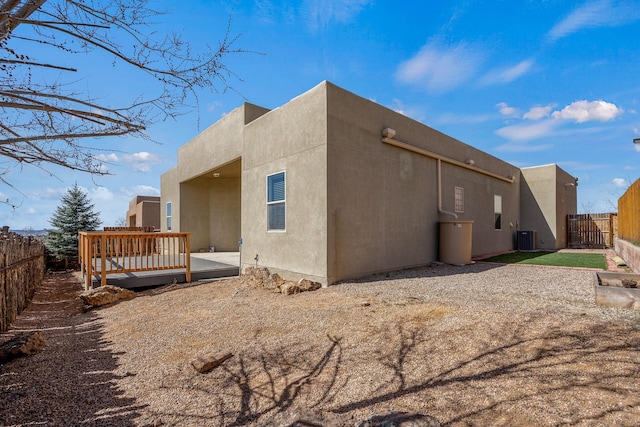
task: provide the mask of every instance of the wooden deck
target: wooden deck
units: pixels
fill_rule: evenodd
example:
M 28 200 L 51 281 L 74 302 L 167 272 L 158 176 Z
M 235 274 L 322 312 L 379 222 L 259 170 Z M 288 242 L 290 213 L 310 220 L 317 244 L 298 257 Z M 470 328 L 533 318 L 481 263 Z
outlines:
M 190 233 L 165 233 L 132 229 L 115 229 L 102 231 L 79 232 L 79 258 L 86 289 L 99 285 L 113 284 L 121 287 L 130 288 L 189 282 L 197 280 L 237 275 L 239 271 L 239 255 L 237 264 L 232 256 L 223 257 L 219 254 L 212 255 L 204 254 L 190 254 Z M 220 262 L 215 259 L 226 259 L 228 262 Z
M 107 285 L 107 276 L 112 274 L 135 273 L 150 271 L 185 269 L 185 281 L 191 281 L 190 257 L 190 233 L 164 233 L 132 231 L 92 231 L 79 233 L 79 259 L 82 273 L 85 278 L 85 289 L 91 287 L 91 279 L 96 275 L 100 275 L 100 285 Z
M 190 254 L 191 277 L 191 281 L 203 280 L 237 276 L 239 273 L 239 253 L 211 253 L 200 254 L 196 253 Z M 185 269 L 175 269 L 171 270 L 159 270 L 109 274 L 106 279 L 107 284 L 113 285 L 129 289 L 135 289 L 156 286 L 160 286 L 175 283 L 183 283 L 187 282 Z M 99 275 L 95 275 L 91 278 L 90 287 L 100 286 L 101 282 Z

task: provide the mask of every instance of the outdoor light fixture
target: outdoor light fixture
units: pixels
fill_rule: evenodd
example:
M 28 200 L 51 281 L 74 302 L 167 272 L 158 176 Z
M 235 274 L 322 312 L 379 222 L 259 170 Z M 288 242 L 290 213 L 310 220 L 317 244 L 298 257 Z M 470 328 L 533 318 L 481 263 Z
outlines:
M 219 178 L 220 176 L 220 174 L 218 173 L 213 173 L 213 177 L 215 178 Z
M 466 158 L 465 163 L 472 166 L 475 164 L 475 161 L 472 159 L 467 159 Z
M 634 144 L 640 144 L 640 138 L 634 138 L 633 141 Z

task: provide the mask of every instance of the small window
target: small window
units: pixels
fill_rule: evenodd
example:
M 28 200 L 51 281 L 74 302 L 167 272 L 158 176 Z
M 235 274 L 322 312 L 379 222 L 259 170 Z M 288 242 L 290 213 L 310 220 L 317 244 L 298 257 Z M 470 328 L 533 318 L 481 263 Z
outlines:
M 166 205 L 166 217 L 167 227 L 167 231 L 171 231 L 172 227 L 172 202 L 167 202 Z
M 284 231 L 286 223 L 286 176 L 284 171 L 267 176 L 267 227 L 268 231 Z
M 494 195 L 494 226 L 495 230 L 501 230 L 502 228 L 502 197 L 499 195 Z
M 458 213 L 464 213 L 464 188 L 459 187 L 455 187 L 455 212 Z

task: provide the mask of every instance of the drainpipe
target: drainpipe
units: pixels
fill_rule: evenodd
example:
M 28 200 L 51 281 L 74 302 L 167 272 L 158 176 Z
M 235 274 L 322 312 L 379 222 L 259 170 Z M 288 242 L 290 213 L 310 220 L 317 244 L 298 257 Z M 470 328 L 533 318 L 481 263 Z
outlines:
M 454 219 L 458 219 L 457 214 L 442 209 L 442 188 L 441 167 L 441 159 L 437 158 L 437 203 L 438 213 L 453 216 Z

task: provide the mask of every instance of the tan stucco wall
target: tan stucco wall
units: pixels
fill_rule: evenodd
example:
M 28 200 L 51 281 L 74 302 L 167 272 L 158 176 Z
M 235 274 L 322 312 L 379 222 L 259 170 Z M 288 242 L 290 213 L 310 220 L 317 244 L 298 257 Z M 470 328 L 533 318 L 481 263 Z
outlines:
M 577 191 L 574 178 L 555 164 L 546 165 L 521 169 L 522 179 L 521 217 L 520 230 L 535 230 L 537 234 L 536 249 L 553 250 L 565 248 L 567 244 L 566 227 L 566 215 L 577 213 Z
M 181 226 L 178 230 L 175 226 L 173 231 L 187 232 L 191 232 L 191 252 L 197 252 L 201 249 L 208 250 L 210 243 L 209 239 L 210 235 L 209 206 L 209 187 L 203 180 L 192 180 L 180 184 L 180 201 L 181 205 L 180 216 L 180 222 Z
M 236 108 L 209 127 L 186 144 L 178 149 L 178 182 L 184 182 L 211 171 L 216 167 L 232 162 L 241 157 L 243 152 L 243 144 L 244 140 L 243 133 L 245 123 L 269 111 L 261 107 L 246 103 L 240 107 Z
M 174 167 L 161 175 L 160 217 L 161 221 L 160 228 L 162 232 L 167 232 L 166 209 L 166 204 L 171 201 L 172 205 L 172 231 L 180 231 L 180 187 L 178 179 L 178 168 Z
M 126 214 L 126 225 L 129 227 L 153 227 L 159 230 L 160 224 L 160 197 L 156 196 L 137 196 L 130 201 L 128 210 Z
M 241 233 L 241 180 L 238 178 L 222 179 L 215 180 L 210 187 L 208 196 L 210 217 L 209 244 L 215 247 L 215 251 L 230 252 L 238 251 L 238 243 Z
M 328 224 L 329 282 L 376 272 L 425 264 L 438 260 L 438 220 L 452 220 L 451 216 L 438 214 L 436 160 L 383 144 L 381 130 L 389 126 L 397 131 L 397 139 L 415 146 L 442 154 L 463 162 L 470 157 L 476 165 L 507 177 L 511 175 L 518 177 L 517 168 L 400 114 L 327 83 L 328 99 Z M 459 215 L 459 220 L 474 220 L 472 250 L 473 256 L 513 249 L 513 230 L 508 223 L 515 223 L 519 215 L 519 184 L 505 182 L 455 166 L 442 163 L 443 210 L 454 211 L 454 186 L 464 187 L 466 211 Z M 494 230 L 493 194 L 503 195 L 503 228 L 499 231 Z
M 327 219 L 326 196 L 326 99 L 321 85 L 251 122 L 245 127 L 245 141 L 242 166 L 242 268 L 257 265 L 254 257 L 258 256 L 258 264 L 291 279 L 305 277 L 326 284 L 326 229 Z M 286 171 L 286 231 L 267 231 L 266 176 L 281 171 Z

